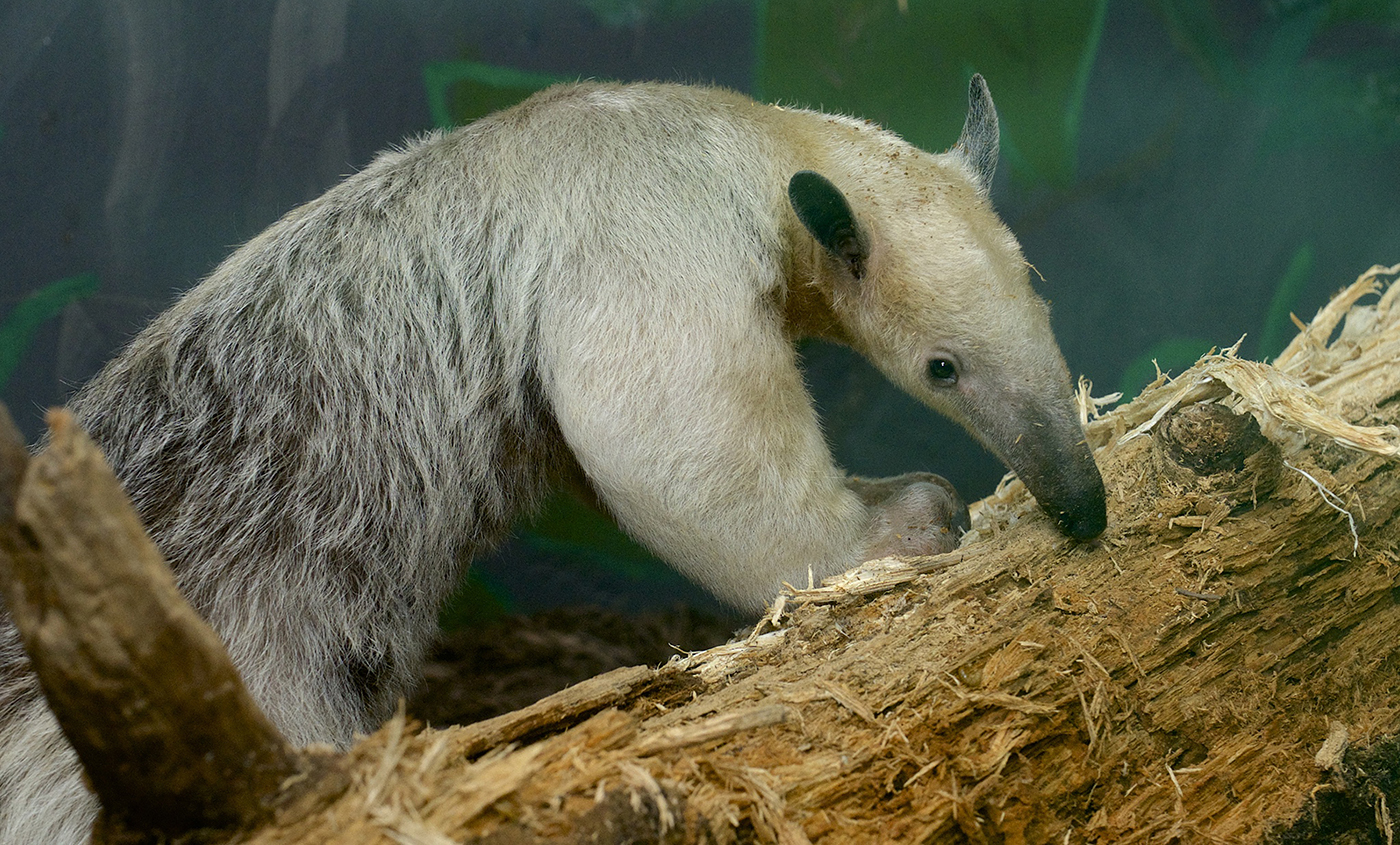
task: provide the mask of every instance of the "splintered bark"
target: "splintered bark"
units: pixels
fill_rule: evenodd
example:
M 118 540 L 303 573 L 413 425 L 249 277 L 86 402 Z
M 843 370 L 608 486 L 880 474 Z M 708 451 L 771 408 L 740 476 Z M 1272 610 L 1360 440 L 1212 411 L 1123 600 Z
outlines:
M 1213 354 L 1172 382 L 1160 379 L 1133 402 L 1100 417 L 1083 389 L 1086 430 L 1111 493 L 1109 529 L 1098 542 L 1078 545 L 1059 536 L 1016 481 L 974 507 L 974 531 L 959 550 L 939 557 L 873 561 L 821 585 L 785 591 L 749 637 L 657 668 L 618 669 L 517 712 L 471 726 L 428 730 L 397 717 L 343 756 L 351 783 L 310 780 L 311 799 L 238 842 L 311 843 L 777 842 L 1098 843 L 1392 841 L 1400 793 L 1400 480 L 1400 284 L 1361 306 L 1398 267 L 1370 271 L 1328 305 L 1271 366 Z M 172 743 L 170 766 L 197 764 Z M 62 638 L 29 645 L 69 651 Z
M 186 836 L 199 829 L 247 829 L 270 818 L 284 782 L 306 766 L 251 700 L 217 636 L 179 595 L 168 567 L 148 537 L 99 451 L 63 410 L 49 413 L 51 441 L 46 451 L 31 461 L 8 413 L 0 410 L 0 567 L 5 599 L 52 710 L 79 756 L 104 809 L 94 834 L 98 840 L 121 841 Z
M 1395 475 L 1400 401 L 1400 285 L 1369 307 L 1353 307 L 1377 288 L 1377 270 L 1340 295 L 1271 367 L 1219 354 L 1086 426 L 1112 495 L 1110 529 L 1099 542 L 1082 546 L 1061 538 L 1014 481 L 975 509 L 976 534 L 956 552 L 935 558 L 876 561 L 816 588 L 790 590 L 747 639 L 676 660 L 651 675 L 599 678 L 517 714 L 472 727 L 416 731 L 397 720 L 350 752 L 359 780 L 339 801 L 297 823 L 261 832 L 253 842 L 533 842 L 638 841 L 1134 843 L 1307 841 L 1354 826 L 1360 841 L 1390 842 L 1392 808 L 1400 806 L 1394 738 L 1400 731 L 1399 476 Z

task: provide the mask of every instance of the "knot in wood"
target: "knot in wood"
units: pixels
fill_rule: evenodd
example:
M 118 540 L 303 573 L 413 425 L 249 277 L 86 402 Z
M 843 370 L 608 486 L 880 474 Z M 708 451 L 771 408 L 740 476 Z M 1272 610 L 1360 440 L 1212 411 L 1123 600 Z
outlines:
M 1245 468 L 1245 460 L 1268 444 L 1253 416 L 1249 414 L 1237 414 L 1220 404 L 1202 403 L 1179 408 L 1165 418 L 1160 426 L 1160 440 L 1172 460 L 1202 477 L 1225 472 L 1237 472 Z
M 1255 419 L 1249 413 L 1237 414 L 1220 404 L 1202 403 L 1180 408 L 1165 417 L 1154 432 L 1153 445 L 1154 462 L 1161 494 L 1167 497 L 1185 495 L 1194 501 L 1190 508 L 1198 510 L 1207 505 L 1194 499 L 1203 495 L 1216 503 L 1211 508 L 1224 504 L 1232 508 L 1254 504 L 1270 495 L 1276 487 L 1282 470 L 1282 458 L 1278 447 L 1263 435 Z

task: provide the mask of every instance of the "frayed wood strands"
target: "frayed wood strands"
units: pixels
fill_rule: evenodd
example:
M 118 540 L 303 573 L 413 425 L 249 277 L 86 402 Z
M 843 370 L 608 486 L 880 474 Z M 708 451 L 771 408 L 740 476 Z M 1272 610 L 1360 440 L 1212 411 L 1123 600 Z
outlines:
M 1360 672 L 1383 638 L 1400 632 L 1400 619 L 1387 608 L 1390 582 L 1367 550 L 1392 545 L 1394 504 L 1375 504 L 1373 464 L 1397 453 L 1393 423 L 1344 418 L 1343 411 L 1389 397 L 1347 395 L 1341 382 L 1290 357 L 1287 369 L 1244 361 L 1227 350 L 1107 414 L 1084 393 L 1085 416 L 1117 500 L 1110 532 L 1096 547 L 1075 546 L 1054 535 L 1014 480 L 980 505 L 979 542 L 938 558 L 875 561 L 818 585 L 788 589 L 752 636 L 708 651 L 679 657 L 637 687 L 624 743 L 604 750 L 575 740 L 569 774 L 540 789 L 559 765 L 551 764 L 488 812 L 453 836 L 516 825 L 539 834 L 569 829 L 571 802 L 621 788 L 666 807 L 684 841 L 732 841 L 737 828 L 770 842 L 883 842 L 1000 836 L 1006 841 L 1164 841 L 1190 833 L 1204 840 L 1248 842 L 1297 813 L 1316 784 L 1317 701 L 1327 701 L 1335 724 L 1366 722 L 1374 737 L 1400 729 L 1395 708 L 1367 709 L 1389 688 Z M 1282 439 L 1291 463 L 1338 495 L 1366 501 L 1356 564 L 1319 566 L 1319 548 L 1352 553 L 1352 534 L 1306 478 L 1281 482 L 1273 502 L 1242 513 L 1201 493 L 1156 487 L 1144 460 L 1154 427 L 1180 407 L 1207 400 L 1256 416 L 1266 437 Z M 1365 344 L 1343 331 L 1346 355 L 1309 340 L 1309 359 L 1377 380 L 1365 352 L 1388 348 L 1375 333 L 1400 334 L 1387 305 L 1374 307 Z M 1306 577 L 1311 589 L 1288 606 L 1293 617 L 1314 619 L 1315 636 L 1290 635 L 1293 626 L 1243 624 Z M 1039 598 L 1049 590 L 1093 600 L 1098 613 L 1045 615 Z M 1313 450 L 1328 442 L 1361 452 L 1358 466 L 1317 467 Z M 701 681 L 681 698 L 660 691 L 678 674 Z M 1307 646 L 1325 631 L 1336 642 L 1319 656 Z M 1244 790 L 1234 771 L 1261 777 L 1260 787 Z M 1337 614 L 1341 592 L 1359 605 Z M 537 744 L 559 743 L 584 726 Z M 1339 314 L 1355 314 L 1355 297 Z
M 1096 543 L 1077 544 L 1060 536 L 1015 480 L 973 508 L 975 530 L 959 550 L 938 557 L 876 560 L 822 583 L 785 590 L 750 636 L 660 666 L 617 671 L 556 694 L 527 709 L 473 726 L 430 731 L 400 714 L 340 760 L 351 777 L 237 842 L 309 843 L 588 842 L 738 843 L 1046 842 L 1263 842 L 1330 818 L 1326 796 L 1355 796 L 1366 835 L 1390 836 L 1394 781 L 1375 775 L 1400 732 L 1397 583 L 1400 565 L 1400 479 L 1395 472 L 1400 309 L 1394 308 L 1396 267 L 1371 270 L 1326 308 L 1273 365 L 1245 361 L 1230 350 L 1208 356 L 1175 380 L 1161 379 L 1128 404 L 1106 411 L 1081 388 L 1081 409 L 1110 493 L 1110 528 Z M 1177 459 L 1202 444 L 1165 442 L 1181 418 L 1210 405 L 1200 431 L 1248 431 L 1249 448 L 1202 475 Z M 1223 425 L 1248 414 L 1249 426 Z
M 1280 431 L 1280 426 L 1290 427 L 1303 434 L 1326 436 L 1349 448 L 1389 457 L 1400 454 L 1400 429 L 1393 425 L 1363 427 L 1351 424 L 1332 411 L 1301 381 L 1274 367 L 1234 357 L 1233 353 L 1208 356 L 1172 383 L 1187 382 L 1185 386 L 1158 408 L 1151 418 L 1119 439 L 1121 443 L 1146 434 L 1174 409 L 1184 404 L 1222 400 L 1233 408 L 1250 412 L 1258 419 L 1261 429 L 1275 441 L 1290 444 L 1296 436 L 1292 431 Z

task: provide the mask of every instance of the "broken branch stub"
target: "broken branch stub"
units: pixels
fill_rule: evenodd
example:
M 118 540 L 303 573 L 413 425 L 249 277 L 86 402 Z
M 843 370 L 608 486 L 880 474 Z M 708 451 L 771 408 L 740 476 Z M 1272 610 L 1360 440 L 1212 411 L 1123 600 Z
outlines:
M 1244 468 L 1246 459 L 1268 444 L 1253 417 L 1247 414 L 1237 414 L 1222 405 L 1211 403 L 1201 403 L 1177 409 L 1163 421 L 1160 432 L 1161 441 L 1174 461 L 1200 475 L 1213 475 L 1227 470 L 1238 471 Z
M 1255 418 L 1249 413 L 1237 413 L 1218 403 L 1202 402 L 1175 408 L 1165 416 L 1154 434 L 1152 451 L 1158 471 L 1182 490 L 1196 489 L 1233 508 L 1248 503 L 1256 503 L 1272 494 L 1279 483 L 1283 462 L 1280 449 L 1263 435 Z
M 0 427 L 4 439 L 0 525 L 0 586 L 50 706 L 75 750 L 104 809 L 93 832 L 97 841 L 139 841 L 152 835 L 177 836 L 202 829 L 237 829 L 269 819 L 284 782 L 301 768 L 298 756 L 249 696 L 217 636 L 180 596 L 169 568 L 147 535 L 121 487 L 99 451 L 65 410 L 48 413 L 52 441 L 44 452 L 29 460 L 7 411 Z

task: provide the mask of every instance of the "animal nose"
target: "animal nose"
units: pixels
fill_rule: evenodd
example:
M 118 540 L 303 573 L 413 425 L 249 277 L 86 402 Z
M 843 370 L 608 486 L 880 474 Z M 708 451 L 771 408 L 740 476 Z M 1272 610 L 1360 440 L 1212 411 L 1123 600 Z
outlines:
M 1054 511 L 1053 515 L 1061 532 L 1074 539 L 1083 541 L 1098 537 L 1106 528 L 1106 504 L 1104 491 L 1101 484 L 1095 488 L 1081 494 Z

